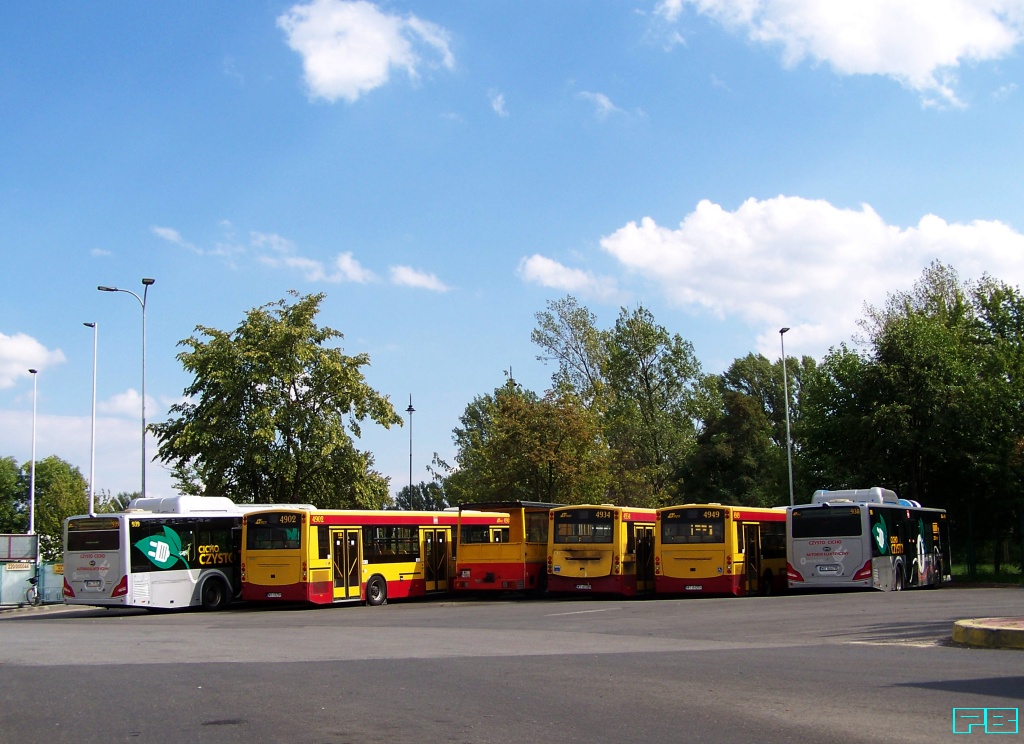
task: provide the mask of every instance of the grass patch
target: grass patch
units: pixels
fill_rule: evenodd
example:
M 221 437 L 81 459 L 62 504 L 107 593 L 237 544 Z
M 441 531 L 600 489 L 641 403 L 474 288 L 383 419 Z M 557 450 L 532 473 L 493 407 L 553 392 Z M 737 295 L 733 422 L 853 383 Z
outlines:
M 1024 576 L 1018 567 L 1011 565 L 1004 565 L 998 573 L 994 572 L 991 565 L 978 565 L 973 577 L 968 575 L 967 564 L 954 563 L 952 567 L 952 577 L 954 583 L 965 584 L 993 584 L 1024 585 Z

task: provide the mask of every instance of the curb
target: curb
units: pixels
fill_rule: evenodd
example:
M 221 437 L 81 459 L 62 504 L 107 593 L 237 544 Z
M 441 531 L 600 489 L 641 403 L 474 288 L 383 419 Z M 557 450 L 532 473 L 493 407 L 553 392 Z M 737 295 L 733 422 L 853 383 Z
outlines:
M 988 648 L 1024 649 L 1024 618 L 981 618 L 956 621 L 953 626 L 952 637 L 953 642 L 966 645 Z

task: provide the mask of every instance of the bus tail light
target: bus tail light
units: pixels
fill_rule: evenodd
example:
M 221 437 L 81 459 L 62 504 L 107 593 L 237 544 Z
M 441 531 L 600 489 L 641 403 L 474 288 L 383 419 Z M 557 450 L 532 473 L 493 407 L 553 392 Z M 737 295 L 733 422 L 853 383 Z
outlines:
M 662 571 L 661 560 L 660 556 L 656 555 L 654 558 L 654 565 L 655 575 L 661 575 Z
M 240 569 L 240 573 L 241 581 L 245 583 L 246 577 L 246 567 L 244 562 L 242 562 L 241 565 Z
M 872 575 L 872 566 L 870 558 L 853 576 L 854 581 L 871 579 Z
M 619 555 L 615 555 L 613 561 L 613 574 L 619 574 L 621 569 L 620 563 L 620 559 Z
M 732 554 L 726 556 L 726 560 L 725 571 L 726 575 L 731 575 L 733 572 L 733 563 Z
M 303 582 L 306 582 L 308 577 L 307 562 L 303 561 L 302 565 L 302 569 L 301 573 Z
M 111 597 L 125 596 L 128 592 L 127 581 L 127 575 L 123 575 L 120 580 L 111 593 Z
M 65 577 L 63 581 L 63 593 L 65 597 L 76 597 L 75 593 Z
M 802 582 L 805 580 L 802 576 L 792 565 L 787 562 L 786 571 L 787 579 L 792 582 Z

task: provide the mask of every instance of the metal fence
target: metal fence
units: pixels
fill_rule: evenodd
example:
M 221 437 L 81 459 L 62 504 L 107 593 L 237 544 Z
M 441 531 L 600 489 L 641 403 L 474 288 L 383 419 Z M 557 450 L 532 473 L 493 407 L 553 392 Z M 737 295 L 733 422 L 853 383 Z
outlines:
M 30 580 L 35 574 L 35 564 L 29 561 L 0 561 L 0 606 L 19 606 L 27 603 L 31 584 Z M 43 562 L 39 567 L 38 593 L 43 603 L 60 603 L 64 602 L 63 591 L 63 565 Z

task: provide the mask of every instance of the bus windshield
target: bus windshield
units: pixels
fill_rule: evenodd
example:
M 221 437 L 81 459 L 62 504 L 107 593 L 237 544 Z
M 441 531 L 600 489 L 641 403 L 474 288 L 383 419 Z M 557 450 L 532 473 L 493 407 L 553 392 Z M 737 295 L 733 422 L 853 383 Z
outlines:
M 68 523 L 67 551 L 85 552 L 100 551 L 118 551 L 120 547 L 120 524 L 117 519 L 101 518 L 70 519 Z
M 554 541 L 556 544 L 577 543 L 613 543 L 613 511 L 609 509 L 575 509 L 556 513 Z
M 253 550 L 294 549 L 300 548 L 300 541 L 299 516 L 292 513 L 263 513 L 248 518 L 246 549 Z
M 862 523 L 860 506 L 842 507 L 816 506 L 800 509 L 794 509 L 792 513 L 792 537 L 796 539 L 833 537 L 856 537 L 862 535 Z
M 661 539 L 664 544 L 719 543 L 723 543 L 725 536 L 725 513 L 723 509 L 707 508 L 684 508 L 686 509 L 669 510 L 662 513 L 662 522 Z

